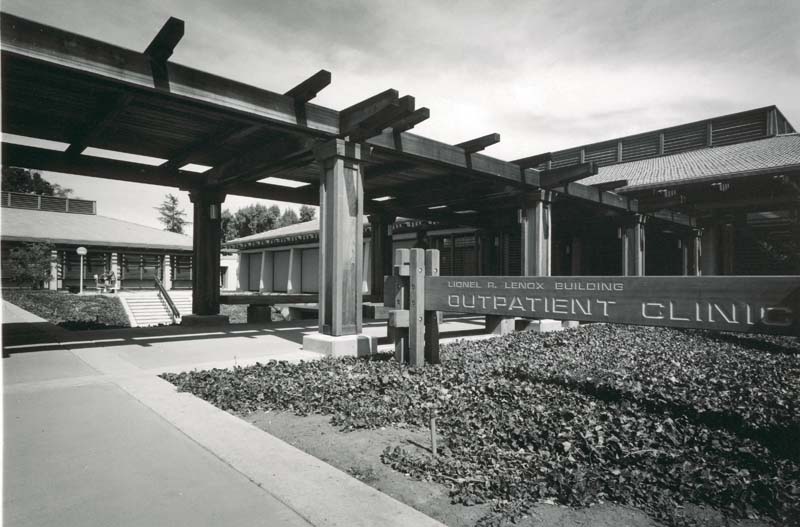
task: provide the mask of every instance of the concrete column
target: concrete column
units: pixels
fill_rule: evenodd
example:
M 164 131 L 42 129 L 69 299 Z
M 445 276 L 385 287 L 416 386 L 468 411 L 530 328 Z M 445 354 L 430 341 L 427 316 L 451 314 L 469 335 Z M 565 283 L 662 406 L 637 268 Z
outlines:
M 528 205 L 522 212 L 522 276 L 550 276 L 551 272 L 551 213 L 552 193 L 542 190 L 529 197 Z
M 164 287 L 168 291 L 172 289 L 172 268 L 171 255 L 165 253 L 163 261 L 163 278 L 162 283 Z
M 701 250 L 701 243 L 702 229 L 691 229 L 681 238 L 682 260 L 682 274 L 685 276 L 701 276 L 700 266 Z
M 192 297 L 192 314 L 197 316 L 188 320 L 184 316 L 184 321 L 188 323 L 197 323 L 204 316 L 208 321 L 219 322 L 220 272 L 221 229 L 220 225 L 221 205 L 225 198 L 224 192 L 214 189 L 198 189 L 190 191 L 190 199 L 194 206 L 193 220 Z
M 732 223 L 726 223 L 721 225 L 720 248 L 720 262 L 721 274 L 726 275 L 733 275 L 735 269 L 734 264 L 735 252 L 734 254 L 735 244 L 735 225 Z
M 582 256 L 582 239 L 576 235 L 571 239 L 570 252 L 570 271 L 572 276 L 580 276 L 582 272 L 581 268 Z
M 551 207 L 553 197 L 550 191 L 541 190 L 528 196 L 527 206 L 522 212 L 522 276 L 551 276 L 552 246 Z M 533 321 L 529 320 L 525 329 L 543 332 L 558 330 L 562 329 L 562 322 L 548 319 Z M 500 331 L 507 329 L 513 330 L 515 326 L 511 325 L 500 326 Z M 487 330 L 491 322 L 487 316 Z
M 702 231 L 701 246 L 700 267 L 704 276 L 712 276 L 720 274 L 719 265 L 719 253 L 718 249 L 719 241 L 719 227 L 716 225 L 708 225 Z
M 376 214 L 370 214 L 369 221 L 371 225 L 370 260 L 370 296 L 382 299 L 383 295 L 384 276 L 388 276 L 392 274 L 392 241 L 389 232 L 390 227 L 395 221 L 395 216 Z
M 287 290 L 287 294 L 297 294 L 301 292 L 302 270 L 301 253 L 299 249 L 291 248 L 289 256 Z
M 645 276 L 645 225 L 646 217 L 639 214 L 633 214 L 626 225 L 622 227 L 622 276 Z
M 58 250 L 52 250 L 50 258 L 50 276 L 47 288 L 50 290 L 58 290 Z
M 361 170 L 361 146 L 341 139 L 336 139 L 315 148 L 315 155 L 322 168 L 320 191 L 319 333 L 304 336 L 303 347 L 308 350 L 333 355 L 364 355 L 374 352 L 378 341 L 362 333 L 362 294 L 361 290 L 363 266 L 363 185 Z

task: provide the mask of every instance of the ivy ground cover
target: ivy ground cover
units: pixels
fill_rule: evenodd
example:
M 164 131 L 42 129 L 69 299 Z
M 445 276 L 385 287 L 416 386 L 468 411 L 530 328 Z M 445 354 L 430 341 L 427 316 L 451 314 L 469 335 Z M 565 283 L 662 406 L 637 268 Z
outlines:
M 795 338 L 747 337 L 659 328 L 594 325 L 550 334 L 522 333 L 482 341 L 462 341 L 442 348 L 442 364 L 415 369 L 397 365 L 387 357 L 364 359 L 330 359 L 294 365 L 274 362 L 242 368 L 163 375 L 168 381 L 230 412 L 245 414 L 255 411 L 274 410 L 331 415 L 332 423 L 344 430 L 390 426 L 427 428 L 435 415 L 439 438 L 437 456 L 415 454 L 400 445 L 385 450 L 381 461 L 406 474 L 447 485 L 455 502 L 467 504 L 492 503 L 494 512 L 481 520 L 482 525 L 499 525 L 524 517 L 535 503 L 545 500 L 572 506 L 585 506 L 604 500 L 640 508 L 666 524 L 691 524 L 697 520 L 683 513 L 690 504 L 711 507 L 731 519 L 756 518 L 780 524 L 800 524 L 800 342 Z

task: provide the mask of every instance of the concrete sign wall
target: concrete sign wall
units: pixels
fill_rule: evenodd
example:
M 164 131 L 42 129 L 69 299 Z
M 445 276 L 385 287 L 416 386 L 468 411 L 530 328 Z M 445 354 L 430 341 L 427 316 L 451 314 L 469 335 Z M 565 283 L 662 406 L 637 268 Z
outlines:
M 735 276 L 691 277 L 425 277 L 425 310 L 517 317 L 588 321 L 777 334 L 800 335 L 800 276 L 765 277 Z

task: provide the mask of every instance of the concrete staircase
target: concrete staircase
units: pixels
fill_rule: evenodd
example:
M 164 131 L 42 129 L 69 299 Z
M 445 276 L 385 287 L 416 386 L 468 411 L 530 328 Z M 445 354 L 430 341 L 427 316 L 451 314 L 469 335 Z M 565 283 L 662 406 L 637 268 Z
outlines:
M 132 327 L 145 327 L 163 325 L 173 325 L 173 320 L 167 302 L 155 291 L 143 291 L 132 293 L 121 293 L 119 296 L 129 317 Z M 181 315 L 190 314 L 192 305 L 191 291 L 169 291 L 170 296 L 178 309 Z

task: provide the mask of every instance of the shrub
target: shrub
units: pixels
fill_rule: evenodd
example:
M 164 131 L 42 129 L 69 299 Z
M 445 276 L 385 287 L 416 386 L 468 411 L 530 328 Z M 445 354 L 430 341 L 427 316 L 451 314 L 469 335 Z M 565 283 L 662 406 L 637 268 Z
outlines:
M 38 316 L 68 329 L 98 329 L 130 327 L 130 323 L 119 298 L 96 295 L 86 295 L 82 296 L 50 291 L 3 290 L 4 299 Z
M 53 244 L 37 242 L 28 242 L 12 247 L 3 265 L 3 278 L 5 282 L 39 289 L 49 280 L 50 276 L 51 253 L 54 248 Z

